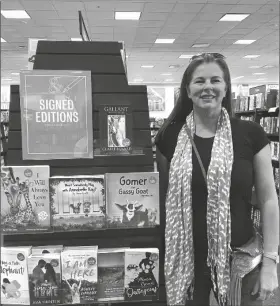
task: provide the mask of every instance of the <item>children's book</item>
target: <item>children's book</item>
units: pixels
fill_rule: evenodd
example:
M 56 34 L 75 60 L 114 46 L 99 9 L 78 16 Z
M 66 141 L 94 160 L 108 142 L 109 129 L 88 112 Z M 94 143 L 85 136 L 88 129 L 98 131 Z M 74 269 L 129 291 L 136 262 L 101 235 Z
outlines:
M 156 172 L 146 172 L 140 173 L 110 173 L 106 174 L 106 199 L 107 207 L 108 227 L 128 227 L 132 228 L 143 227 L 153 227 L 159 224 L 159 174 Z
M 60 253 L 47 253 L 49 254 L 34 255 L 30 255 L 28 259 L 28 264 L 29 284 L 31 305 L 40 305 L 61 304 L 61 268 Z
M 60 231 L 91 230 L 105 228 L 106 224 L 105 216 L 106 212 L 104 189 L 104 175 L 96 175 L 94 176 L 86 176 L 52 177 L 50 179 L 50 201 L 52 217 L 52 224 L 55 231 Z
M 44 246 L 36 246 L 32 247 L 32 255 L 36 255 L 52 253 L 61 253 L 61 252 L 63 249 L 63 245 L 48 245 Z
M 158 300 L 159 280 L 159 250 L 155 248 L 146 249 L 127 249 L 125 252 L 125 300 L 129 301 L 140 300 Z
M 20 95 L 22 138 L 22 152 L 24 160 L 45 160 L 56 159 L 93 158 L 93 147 L 92 108 L 91 71 L 37 70 L 22 71 L 20 77 Z
M 97 283 L 98 279 L 97 262 L 97 257 L 98 247 L 96 246 L 86 247 L 82 247 L 77 248 L 73 248 L 69 247 L 63 250 L 61 254 L 62 266 L 62 292 L 63 304 L 88 304 L 95 302 L 97 299 Z
M 20 233 L 44 231 L 50 231 L 50 215 L 49 192 L 49 179 L 50 173 L 49 166 L 3 166 L 1 169 L 1 227 L 3 232 L 8 233 Z
M 98 249 L 98 288 L 97 292 L 98 296 L 98 301 L 101 302 L 111 301 L 124 300 L 124 265 L 125 249 Z
M 1 304 L 14 305 L 30 305 L 29 288 L 28 278 L 27 259 L 30 254 L 31 247 L 12 248 L 6 247 L 1 247 Z

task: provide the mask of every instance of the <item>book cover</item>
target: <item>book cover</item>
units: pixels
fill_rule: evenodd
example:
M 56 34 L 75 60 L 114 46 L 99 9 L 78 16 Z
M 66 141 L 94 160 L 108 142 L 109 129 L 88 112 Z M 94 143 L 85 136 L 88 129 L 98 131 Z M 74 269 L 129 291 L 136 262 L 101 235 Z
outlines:
M 133 143 L 132 130 L 132 118 L 131 107 L 128 105 L 101 105 L 99 108 L 99 139 L 97 144 L 95 147 L 95 155 L 128 155 L 132 154 Z
M 60 254 L 56 253 L 52 254 L 30 255 L 28 258 L 28 271 L 29 279 L 30 301 L 30 305 L 40 305 L 61 304 L 61 267 Z
M 140 173 L 110 173 L 106 174 L 106 192 L 107 214 L 108 227 L 129 227 L 133 228 L 142 227 L 153 227 L 159 224 L 159 176 L 157 172 L 146 172 Z
M 98 288 L 97 292 L 98 296 L 98 301 L 101 302 L 111 301 L 124 300 L 124 265 L 125 249 L 98 249 Z
M 97 300 L 97 283 L 98 279 L 97 262 L 97 255 L 98 247 L 96 246 L 87 247 L 85 248 L 81 246 L 80 249 L 74 248 L 69 247 L 61 253 L 62 269 L 62 300 L 64 304 L 85 304 L 92 303 Z
M 159 281 L 159 251 L 155 247 L 150 249 L 127 249 L 125 252 L 125 301 L 144 300 L 154 300 L 158 299 Z
M 2 231 L 6 233 L 14 233 L 42 231 L 50 231 L 50 215 L 49 192 L 49 179 L 50 173 L 49 166 L 3 166 L 1 169 L 1 224 Z
M 88 230 L 106 228 L 106 222 L 105 217 L 106 211 L 104 185 L 104 175 L 97 175 L 93 176 L 50 177 L 50 201 L 52 217 L 52 226 L 56 231 L 81 230 Z
M 91 71 L 41 70 L 31 70 L 27 71 L 22 71 L 20 75 L 20 94 L 21 116 L 22 138 L 22 151 L 24 160 L 74 159 L 75 158 L 93 158 L 93 143 L 92 110 Z
M 61 253 L 61 252 L 63 249 L 63 245 L 47 245 L 43 246 L 36 246 L 32 247 L 32 255 L 36 255 L 52 253 Z
M 1 247 L 1 304 L 12 305 L 30 305 L 29 288 L 28 278 L 27 259 L 30 253 L 30 248 L 5 248 Z

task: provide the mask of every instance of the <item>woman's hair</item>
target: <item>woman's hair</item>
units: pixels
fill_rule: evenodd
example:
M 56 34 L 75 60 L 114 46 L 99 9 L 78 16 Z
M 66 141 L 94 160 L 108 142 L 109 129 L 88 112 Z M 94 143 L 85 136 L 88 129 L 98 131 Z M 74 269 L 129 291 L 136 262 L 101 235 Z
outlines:
M 53 267 L 50 263 L 46 263 L 45 267 L 46 271 L 45 277 L 47 281 L 52 282 L 54 282 L 56 285 L 56 275 L 55 271 Z
M 155 144 L 160 139 L 161 135 L 169 125 L 173 122 L 185 122 L 186 118 L 191 112 L 193 109 L 193 102 L 188 96 L 186 88 L 188 88 L 190 84 L 194 72 L 198 66 L 204 63 L 211 63 L 213 62 L 219 65 L 219 66 L 223 72 L 224 80 L 226 84 L 227 91 L 225 96 L 222 102 L 222 106 L 228 111 L 229 116 L 232 116 L 231 99 L 232 94 L 231 91 L 231 81 L 229 69 L 227 64 L 224 58 L 221 54 L 215 53 L 203 53 L 203 54 L 195 56 L 192 59 L 184 73 L 181 83 L 180 88 L 179 96 L 173 109 L 171 113 L 160 129 L 155 139 Z

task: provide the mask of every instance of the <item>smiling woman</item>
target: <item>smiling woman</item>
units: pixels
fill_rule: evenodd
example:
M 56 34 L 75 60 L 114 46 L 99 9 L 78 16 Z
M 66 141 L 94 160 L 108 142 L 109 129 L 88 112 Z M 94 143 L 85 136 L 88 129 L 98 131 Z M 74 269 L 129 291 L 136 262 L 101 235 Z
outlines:
M 256 123 L 231 118 L 231 86 L 230 73 L 223 55 L 207 53 L 193 57 L 183 76 L 178 100 L 172 112 L 158 133 L 155 141 L 157 148 L 157 160 L 160 177 L 161 211 L 166 214 L 165 223 L 165 276 L 168 305 L 209 306 L 209 296 L 212 289 L 219 305 L 262 305 L 262 301 L 269 298 L 278 285 L 275 260 L 277 256 L 279 237 L 279 213 L 277 196 L 274 185 L 268 138 L 262 128 Z M 242 247 L 256 237 L 251 216 L 251 199 L 253 185 L 257 191 L 263 223 L 264 253 L 262 267 L 252 266 L 249 274 L 243 279 L 241 292 L 234 288 L 238 288 L 236 279 L 232 278 L 232 249 Z M 250 293 L 259 294 L 257 302 Z

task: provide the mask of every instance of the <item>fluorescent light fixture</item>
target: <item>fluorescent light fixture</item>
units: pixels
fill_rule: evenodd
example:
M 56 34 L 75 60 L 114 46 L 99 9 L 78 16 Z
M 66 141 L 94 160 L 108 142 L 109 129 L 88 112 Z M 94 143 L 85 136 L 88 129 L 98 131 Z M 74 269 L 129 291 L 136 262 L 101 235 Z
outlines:
M 5 18 L 10 19 L 30 19 L 30 17 L 25 10 L 1 10 L 1 13 Z
M 195 48 L 201 48 L 208 47 L 211 45 L 207 43 L 202 43 L 200 44 L 193 44 L 192 47 Z
M 180 67 L 180 65 L 170 65 L 169 68 L 171 69 L 175 69 Z
M 247 59 L 256 58 L 260 56 L 261 55 L 247 55 L 242 58 L 249 58 Z
M 248 68 L 255 69 L 261 68 L 261 66 L 251 66 Z
M 141 68 L 154 68 L 154 65 L 142 65 Z
M 243 76 L 238 76 L 240 77 L 236 77 L 231 80 L 235 80 L 240 79 L 245 77 Z
M 165 76 L 169 76 L 173 74 L 171 73 L 163 73 L 160 75 Z
M 115 20 L 139 20 L 140 18 L 141 12 L 115 12 Z
M 188 59 L 193 57 L 193 55 L 189 55 L 183 54 L 179 56 L 179 58 L 184 59 Z
M 268 79 L 266 78 L 260 78 L 256 80 L 261 81 Z
M 82 41 L 82 38 L 71 38 L 71 41 Z
M 253 73 L 253 75 L 263 75 L 267 73 L 259 72 L 257 73 Z
M 15 75 L 16 76 L 20 74 L 17 72 L 13 72 L 15 73 L 11 73 L 11 75 Z
M 170 44 L 174 43 L 175 39 L 156 39 L 155 43 L 160 44 Z
M 250 15 L 248 14 L 226 14 L 218 21 L 241 21 L 248 17 Z
M 172 79 L 165 79 L 165 82 L 171 82 L 175 80 Z
M 266 66 L 261 67 L 265 69 L 274 68 L 274 66 L 270 65 L 264 65 Z
M 3 42 L 4 43 L 7 41 L 5 40 L 1 37 L 1 44 Z
M 247 45 L 251 44 L 257 40 L 236 40 L 238 41 L 234 42 L 234 44 L 242 44 Z
M 5 81 L 12 81 L 12 78 L 3 78 L 0 80 Z
M 143 82 L 143 79 L 138 78 L 140 79 L 135 79 L 132 81 L 137 82 Z

